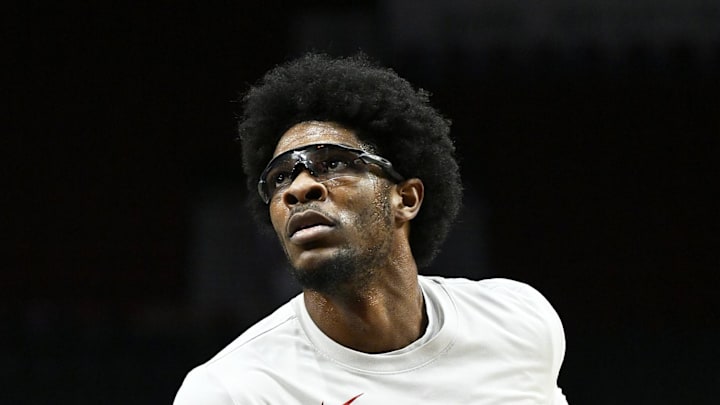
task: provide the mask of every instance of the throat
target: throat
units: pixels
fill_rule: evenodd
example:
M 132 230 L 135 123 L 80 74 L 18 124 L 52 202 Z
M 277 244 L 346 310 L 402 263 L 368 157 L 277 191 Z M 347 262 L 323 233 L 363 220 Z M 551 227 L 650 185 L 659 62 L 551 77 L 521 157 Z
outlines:
M 405 295 L 401 300 L 393 299 L 387 300 L 377 296 L 366 297 L 362 300 L 355 299 L 349 302 L 330 301 L 321 296 L 306 291 L 304 297 L 310 316 L 322 332 L 338 343 L 354 350 L 367 353 L 383 353 L 401 349 L 411 344 L 423 336 L 428 325 L 428 317 L 422 293 L 417 285 L 417 293 Z

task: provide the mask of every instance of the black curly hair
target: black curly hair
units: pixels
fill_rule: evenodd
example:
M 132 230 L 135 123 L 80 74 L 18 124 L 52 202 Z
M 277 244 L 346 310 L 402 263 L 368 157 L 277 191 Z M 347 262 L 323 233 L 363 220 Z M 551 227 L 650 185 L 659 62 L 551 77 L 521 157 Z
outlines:
M 257 85 L 251 88 L 242 100 L 243 111 L 239 123 L 239 139 L 241 143 L 244 170 L 250 192 L 249 206 L 258 222 L 265 226 L 269 225 L 269 210 L 257 195 L 257 185 L 260 173 L 271 158 L 277 143 L 286 130 L 298 123 L 311 120 L 334 122 L 354 131 L 360 141 L 372 145 L 378 154 L 390 160 L 397 171 L 407 178 L 419 178 L 424 182 L 425 194 L 423 205 L 411 228 L 410 245 L 419 268 L 428 267 L 439 251 L 460 208 L 462 195 L 462 185 L 453 142 L 449 137 L 450 122 L 429 105 L 429 94 L 421 89 L 416 91 L 411 84 L 390 69 L 378 66 L 363 54 L 341 58 L 333 58 L 327 55 L 310 53 L 270 70 Z

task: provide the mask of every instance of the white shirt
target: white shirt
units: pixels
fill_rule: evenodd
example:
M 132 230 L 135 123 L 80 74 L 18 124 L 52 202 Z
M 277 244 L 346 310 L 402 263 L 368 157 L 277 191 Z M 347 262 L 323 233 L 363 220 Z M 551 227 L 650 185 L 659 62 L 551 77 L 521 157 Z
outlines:
M 425 335 L 405 349 L 381 354 L 366 354 L 340 345 L 321 332 L 310 317 L 301 294 L 249 329 L 209 361 L 189 372 L 175 399 L 174 405 L 257 404 L 349 405 L 382 404 L 532 404 L 565 405 L 567 401 L 557 385 L 557 378 L 564 357 L 565 339 L 560 319 L 546 299 L 528 285 L 504 279 L 476 281 L 419 276 L 430 321 Z

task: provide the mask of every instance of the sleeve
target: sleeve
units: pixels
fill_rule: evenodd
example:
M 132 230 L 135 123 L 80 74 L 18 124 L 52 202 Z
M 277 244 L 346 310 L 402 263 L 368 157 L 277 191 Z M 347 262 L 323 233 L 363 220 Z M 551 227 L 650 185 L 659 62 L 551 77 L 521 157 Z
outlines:
M 566 349 L 566 341 L 563 326 L 560 317 L 549 301 L 538 291 L 534 288 L 526 284 L 517 282 L 513 282 L 513 289 L 522 295 L 530 306 L 537 314 L 546 328 L 549 338 L 551 358 L 552 398 L 551 405 L 568 405 L 567 400 L 561 389 L 557 385 L 557 381 L 564 358 Z
M 526 293 L 532 298 L 535 303 L 535 307 L 540 311 L 547 324 L 552 344 L 552 374 L 554 387 L 553 388 L 553 400 L 552 405 L 568 405 L 567 400 L 561 389 L 557 385 L 557 381 L 564 358 L 566 349 L 566 341 L 563 326 L 560 317 L 549 301 L 537 290 L 525 284 Z
M 203 366 L 199 366 L 191 371 L 186 377 L 176 395 L 173 405 L 196 405 L 200 404 L 207 405 L 236 405 L 227 391 L 217 379 L 213 378 L 210 374 Z
M 566 348 L 566 342 L 564 330 L 560 317 L 549 301 L 538 291 L 532 287 L 526 284 L 521 284 L 524 288 L 524 292 L 531 300 L 534 308 L 538 311 L 541 317 L 546 324 L 550 337 L 552 348 L 552 374 L 557 380 L 564 359 Z
M 568 405 L 567 399 L 566 398 L 562 391 L 558 386 L 555 390 L 554 400 L 552 404 L 553 405 Z

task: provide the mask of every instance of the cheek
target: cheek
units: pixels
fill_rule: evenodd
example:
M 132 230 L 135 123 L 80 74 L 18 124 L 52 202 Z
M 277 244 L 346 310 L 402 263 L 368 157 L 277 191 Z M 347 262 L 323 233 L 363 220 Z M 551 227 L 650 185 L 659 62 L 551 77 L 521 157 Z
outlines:
M 285 217 L 286 215 L 285 210 L 281 209 L 276 206 L 271 202 L 269 209 L 269 214 L 271 221 L 271 223 L 275 231 L 279 236 L 282 235 L 281 231 L 284 227 L 285 221 L 286 223 Z
M 351 202 L 355 204 L 353 209 L 349 210 L 349 215 L 357 226 L 363 228 L 365 232 L 372 233 L 376 231 L 384 231 L 392 221 L 390 206 L 390 187 L 385 183 L 379 180 L 372 180 L 370 187 L 375 192 L 356 196 Z
M 376 211 L 377 215 L 387 216 L 389 213 L 389 208 L 391 207 L 392 193 L 392 185 L 386 181 L 381 179 L 376 179 L 373 181 L 373 185 L 375 192 L 374 197 L 372 203 Z

